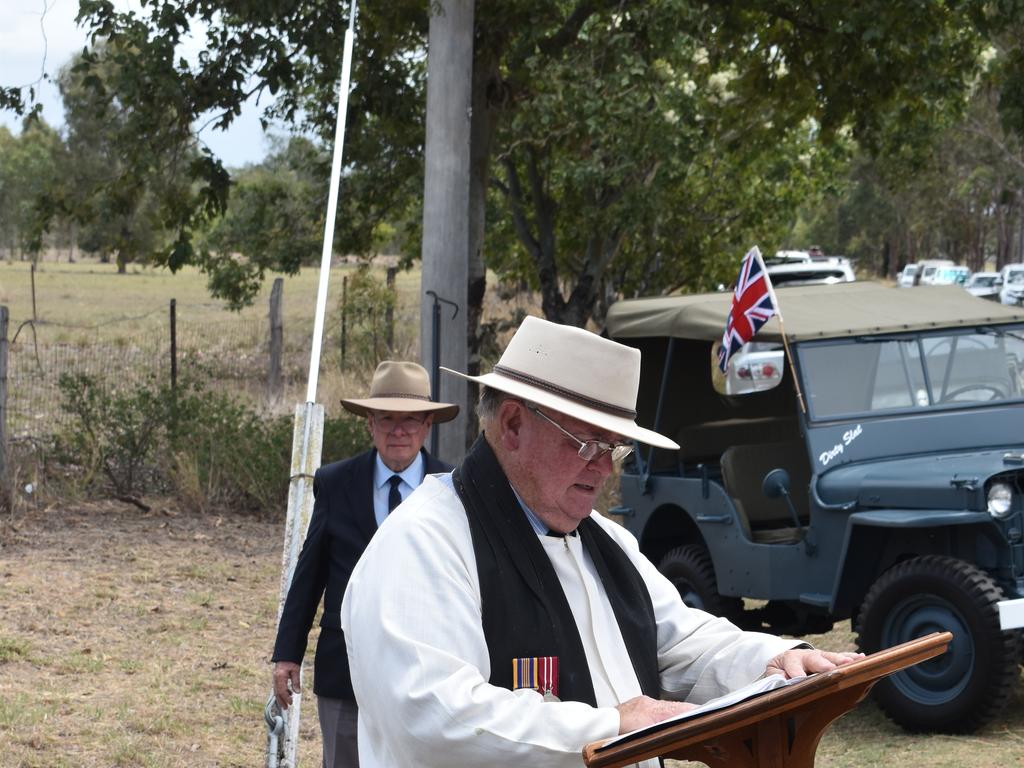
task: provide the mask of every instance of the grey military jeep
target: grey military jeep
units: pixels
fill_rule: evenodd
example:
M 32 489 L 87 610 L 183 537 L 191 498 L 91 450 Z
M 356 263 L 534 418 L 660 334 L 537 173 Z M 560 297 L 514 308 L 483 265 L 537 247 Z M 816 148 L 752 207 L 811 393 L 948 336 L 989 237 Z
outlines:
M 860 650 L 870 653 L 941 629 L 954 636 L 948 653 L 877 683 L 873 693 L 886 714 L 907 729 L 972 732 L 1001 711 L 1018 677 L 1024 601 L 1024 311 L 979 300 L 958 287 L 930 287 L 908 292 L 868 283 L 778 289 L 790 350 L 786 355 L 775 318 L 756 337 L 757 350 L 735 354 L 726 377 L 717 370 L 715 353 L 732 300 L 727 293 L 620 301 L 610 308 L 606 334 L 643 352 L 638 422 L 676 439 L 680 451 L 641 449 L 622 470 L 620 514 L 647 554 L 676 585 L 687 603 L 728 617 L 741 625 L 797 635 L 827 631 L 837 621 L 851 618 Z

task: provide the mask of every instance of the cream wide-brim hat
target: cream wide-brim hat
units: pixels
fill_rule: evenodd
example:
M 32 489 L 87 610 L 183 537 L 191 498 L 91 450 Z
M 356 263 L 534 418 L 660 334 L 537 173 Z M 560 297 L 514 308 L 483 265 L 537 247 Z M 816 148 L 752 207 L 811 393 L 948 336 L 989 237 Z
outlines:
M 443 367 L 446 372 L 549 408 L 597 427 L 656 447 L 677 450 L 680 446 L 671 439 L 636 424 L 636 405 L 639 387 L 641 354 L 639 350 L 599 336 L 584 329 L 554 323 L 529 315 L 523 321 L 492 371 L 478 376 L 471 376 Z
M 413 362 L 395 361 L 383 361 L 377 366 L 371 384 L 369 397 L 362 399 L 342 399 L 341 404 L 347 410 L 358 415 L 366 415 L 371 411 L 416 412 L 428 412 L 433 414 L 433 423 L 441 423 L 453 420 L 459 411 L 459 405 L 432 401 L 428 373 L 423 367 Z

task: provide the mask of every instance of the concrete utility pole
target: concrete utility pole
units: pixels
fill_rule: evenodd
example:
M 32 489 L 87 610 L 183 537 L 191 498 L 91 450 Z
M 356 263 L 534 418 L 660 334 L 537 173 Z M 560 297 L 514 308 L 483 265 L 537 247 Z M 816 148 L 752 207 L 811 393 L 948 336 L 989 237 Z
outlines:
M 429 33 L 425 157 L 425 174 L 421 301 L 421 361 L 431 371 L 436 361 L 431 359 L 433 298 L 425 292 L 433 290 L 439 297 L 457 303 L 459 310 L 455 319 L 447 305 L 441 311 L 440 364 L 459 371 L 467 371 L 467 306 L 470 248 L 469 199 L 474 0 L 435 0 L 431 5 Z M 465 452 L 466 411 L 476 405 L 468 402 L 466 381 L 443 374 L 440 379 L 440 391 L 433 393 L 437 400 L 461 404 L 462 410 L 456 419 L 440 428 L 438 448 L 439 457 L 452 463 L 460 460 Z

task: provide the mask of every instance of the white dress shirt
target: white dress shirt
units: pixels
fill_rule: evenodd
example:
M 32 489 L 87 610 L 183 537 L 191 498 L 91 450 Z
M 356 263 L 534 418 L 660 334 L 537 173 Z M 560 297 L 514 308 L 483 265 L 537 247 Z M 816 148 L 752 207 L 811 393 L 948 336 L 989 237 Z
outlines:
M 419 451 L 410 465 L 400 472 L 396 473 L 385 465 L 378 452 L 375 458 L 373 496 L 374 512 L 378 528 L 389 514 L 388 498 L 390 491 L 390 478 L 397 473 L 401 479 L 399 486 L 399 492 L 403 500 L 420 484 L 424 476 L 425 464 L 422 451 Z

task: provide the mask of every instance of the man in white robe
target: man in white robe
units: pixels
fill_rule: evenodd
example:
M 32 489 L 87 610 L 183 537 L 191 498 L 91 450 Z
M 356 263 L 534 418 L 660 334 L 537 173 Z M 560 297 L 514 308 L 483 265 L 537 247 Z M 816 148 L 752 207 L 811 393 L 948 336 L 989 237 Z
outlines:
M 480 409 L 484 434 L 454 474 L 429 477 L 383 524 L 352 574 L 342 607 L 342 621 L 359 709 L 359 751 L 364 768 L 420 766 L 581 766 L 583 745 L 659 722 L 774 671 L 791 677 L 829 669 L 857 657 L 799 648 L 800 642 L 740 630 L 727 621 L 685 606 L 674 588 L 641 553 L 631 534 L 591 510 L 596 493 L 612 469 L 612 458 L 629 452 L 624 438 L 677 449 L 673 441 L 636 425 L 634 412 L 639 381 L 639 352 L 582 330 L 527 317 L 492 373 L 475 378 L 485 387 Z

